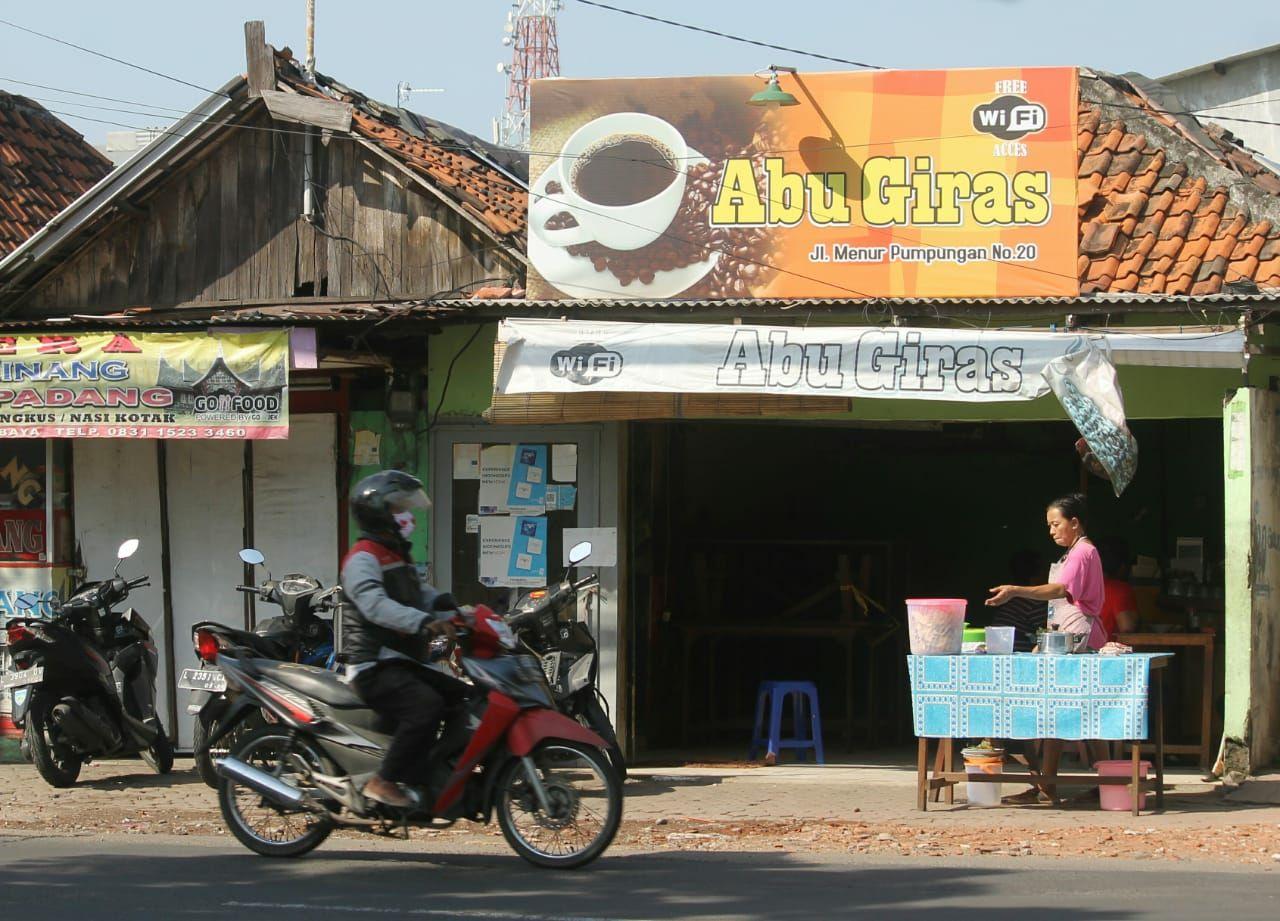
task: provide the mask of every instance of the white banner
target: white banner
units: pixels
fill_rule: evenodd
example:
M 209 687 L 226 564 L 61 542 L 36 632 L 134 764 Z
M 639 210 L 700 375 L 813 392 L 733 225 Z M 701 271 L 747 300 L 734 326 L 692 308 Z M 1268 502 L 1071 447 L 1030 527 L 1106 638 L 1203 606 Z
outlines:
M 1243 341 L 1238 332 L 1218 337 L 1153 337 L 892 327 L 776 327 L 752 325 L 586 322 L 528 319 L 505 319 L 498 338 L 507 346 L 495 385 L 498 394 L 595 392 L 765 393 L 884 399 L 918 399 L 975 402 L 1032 400 L 1051 392 L 1044 371 L 1050 361 L 1097 346 L 1104 355 L 1112 348 L 1125 349 L 1123 341 L 1133 337 L 1135 350 L 1210 353 L 1237 361 Z
M 508 319 L 503 323 L 499 338 L 507 345 L 496 386 L 499 393 L 614 391 L 623 392 L 763 393 L 842 397 L 935 399 L 971 402 L 1031 400 L 1050 392 L 1042 372 L 1049 361 L 1085 344 L 1084 336 L 1032 336 L 1013 333 L 906 328 L 780 327 L 717 324 L 593 323 Z

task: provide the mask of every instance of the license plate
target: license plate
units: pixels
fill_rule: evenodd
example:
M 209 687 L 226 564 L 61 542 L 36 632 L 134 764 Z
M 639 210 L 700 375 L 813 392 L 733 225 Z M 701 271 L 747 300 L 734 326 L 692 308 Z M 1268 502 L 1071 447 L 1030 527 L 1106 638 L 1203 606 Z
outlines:
M 178 682 L 178 687 L 182 689 L 207 691 L 219 693 L 226 691 L 226 679 L 219 669 L 183 669 Z
M 43 667 L 34 667 L 29 669 L 12 671 L 0 675 L 0 689 L 12 688 L 40 683 L 43 679 Z

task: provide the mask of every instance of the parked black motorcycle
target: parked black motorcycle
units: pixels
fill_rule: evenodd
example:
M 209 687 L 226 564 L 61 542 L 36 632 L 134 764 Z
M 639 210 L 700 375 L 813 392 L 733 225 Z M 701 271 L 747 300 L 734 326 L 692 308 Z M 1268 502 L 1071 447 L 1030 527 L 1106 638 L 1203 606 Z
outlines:
M 289 574 L 279 581 L 269 576 L 258 586 L 236 586 L 238 591 L 255 594 L 260 600 L 280 606 L 282 615 L 262 621 L 251 632 L 210 621 L 195 624 L 191 640 L 202 667 L 182 670 L 177 687 L 191 691 L 187 711 L 197 716 L 193 733 L 194 762 L 198 774 L 207 785 L 216 789 L 219 781 L 213 761 L 226 755 L 243 738 L 266 723 L 260 715 L 249 716 L 215 746 L 208 744 L 231 706 L 226 690 L 226 681 L 216 663 L 219 652 L 233 652 L 236 657 L 248 656 L 325 667 L 332 666 L 333 634 L 332 624 L 316 615 L 333 607 L 337 588 L 324 591 L 318 580 L 303 574 Z M 243 562 L 256 566 L 266 562 L 262 552 L 248 547 L 238 554 Z
M 580 593 L 589 592 L 598 586 L 598 576 L 592 575 L 576 582 L 570 580 L 573 570 L 572 566 L 559 585 L 526 593 L 506 616 L 506 621 L 522 644 L 539 658 L 560 710 L 594 731 L 606 741 L 609 759 L 620 780 L 626 778 L 627 767 L 598 685 L 598 648 L 589 626 L 576 618 Z
M 130 581 L 119 576 L 120 565 L 137 551 L 139 540 L 129 538 L 118 549 L 116 569 L 109 580 L 83 583 L 64 601 L 55 605 L 53 618 L 18 618 L 7 624 L 7 638 L 15 669 L 0 678 L 0 686 L 13 689 L 13 722 L 24 730 L 22 748 L 45 780 L 54 787 L 69 787 L 77 781 L 82 765 L 97 757 L 121 757 L 140 754 L 157 773 L 168 773 L 173 765 L 173 747 L 155 710 L 158 653 L 145 620 L 132 608 L 114 610 L 134 589 L 150 585 L 147 575 Z

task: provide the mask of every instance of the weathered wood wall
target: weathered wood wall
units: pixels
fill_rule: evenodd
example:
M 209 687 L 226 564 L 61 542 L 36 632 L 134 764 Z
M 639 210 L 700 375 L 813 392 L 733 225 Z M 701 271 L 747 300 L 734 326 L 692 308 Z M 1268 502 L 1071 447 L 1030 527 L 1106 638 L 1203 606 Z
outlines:
M 484 278 L 522 275 L 516 261 L 487 236 L 376 152 L 347 139 L 314 144 L 319 228 L 302 219 L 303 138 L 299 126 L 273 122 L 265 113 L 196 160 L 176 167 L 175 174 L 135 201 L 137 213 L 123 214 L 18 300 L 15 312 L 31 316 L 110 312 L 131 306 L 170 307 L 192 302 L 274 299 L 284 302 L 300 296 L 427 298 Z

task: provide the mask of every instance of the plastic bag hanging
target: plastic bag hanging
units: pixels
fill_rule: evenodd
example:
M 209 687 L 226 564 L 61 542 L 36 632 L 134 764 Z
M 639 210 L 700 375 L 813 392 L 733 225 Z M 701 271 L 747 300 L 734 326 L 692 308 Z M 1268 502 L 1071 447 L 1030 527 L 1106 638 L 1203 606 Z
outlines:
M 1083 338 L 1081 347 L 1048 363 L 1044 370 L 1044 377 L 1087 444 L 1089 452 L 1101 467 L 1112 484 L 1115 495 L 1119 496 L 1132 480 L 1136 472 L 1138 457 L 1138 443 L 1127 426 L 1122 396 L 1117 380 L 1116 370 L 1106 350 Z

